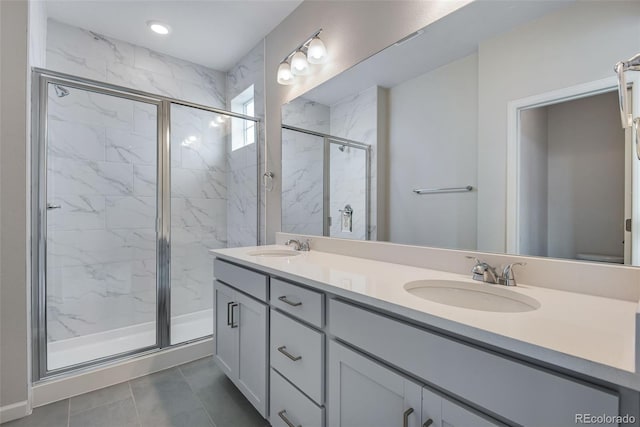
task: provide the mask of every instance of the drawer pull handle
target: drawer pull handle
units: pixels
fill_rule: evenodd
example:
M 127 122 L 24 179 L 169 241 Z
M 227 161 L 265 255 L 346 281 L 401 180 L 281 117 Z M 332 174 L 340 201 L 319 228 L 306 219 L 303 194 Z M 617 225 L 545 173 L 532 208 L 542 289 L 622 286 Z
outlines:
M 302 305 L 302 302 L 293 302 L 289 300 L 288 300 L 286 296 L 281 296 L 277 298 L 279 299 L 279 300 L 291 306 L 296 307 Z
M 231 315 L 231 320 L 230 327 L 233 328 L 237 328 L 238 326 L 238 325 L 235 321 L 234 316 L 234 312 L 233 310 L 234 308 L 239 306 L 239 304 L 234 302 L 232 302 L 230 307 Z
M 291 360 L 293 361 L 297 361 L 303 358 L 301 357 L 303 356 L 294 356 L 288 352 L 286 350 L 286 346 L 282 346 L 277 348 L 278 351 L 283 354 Z
M 410 414 L 411 414 L 415 411 L 414 410 L 413 408 L 408 408 L 403 414 L 403 427 L 408 427 L 409 423 L 408 419 Z
M 231 326 L 232 324 L 231 317 L 230 319 L 231 313 L 231 311 L 230 306 L 234 303 L 232 302 L 228 302 L 227 307 L 227 326 Z
M 285 415 L 286 414 L 286 410 L 281 410 L 283 411 L 278 412 L 278 416 L 286 423 L 288 427 L 297 427 L 292 423 L 291 423 Z M 300 424 L 298 427 L 302 427 Z
M 423 425 L 423 427 L 428 427 L 432 425 L 433 423 L 433 421 L 430 417 Z

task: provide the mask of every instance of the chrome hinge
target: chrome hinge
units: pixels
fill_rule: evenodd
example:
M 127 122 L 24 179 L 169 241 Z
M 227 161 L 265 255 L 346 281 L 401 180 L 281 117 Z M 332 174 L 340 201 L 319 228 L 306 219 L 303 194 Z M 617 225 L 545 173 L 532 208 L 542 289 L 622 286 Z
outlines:
M 625 220 L 625 229 L 627 232 L 631 232 L 632 230 L 632 221 L 630 218 Z

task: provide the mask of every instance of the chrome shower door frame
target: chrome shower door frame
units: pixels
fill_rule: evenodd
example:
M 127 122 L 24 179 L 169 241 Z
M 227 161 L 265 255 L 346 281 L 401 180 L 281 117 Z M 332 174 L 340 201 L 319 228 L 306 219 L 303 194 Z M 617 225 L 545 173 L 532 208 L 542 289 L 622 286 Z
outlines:
M 31 254 L 30 264 L 31 282 L 31 306 L 32 378 L 34 382 L 42 379 L 90 369 L 98 365 L 120 361 L 160 351 L 165 348 L 181 346 L 212 337 L 210 335 L 173 345 L 170 340 L 171 326 L 171 149 L 171 131 L 170 116 L 172 104 L 185 106 L 223 115 L 255 122 L 255 142 L 259 145 L 260 119 L 198 104 L 70 75 L 37 68 L 31 70 L 32 108 L 31 131 L 31 192 L 30 196 Z M 46 269 L 47 239 L 47 178 L 48 84 L 57 84 L 77 89 L 154 105 L 157 109 L 156 223 L 156 343 L 153 345 L 52 370 L 47 369 Z M 256 244 L 260 244 L 261 195 L 259 173 L 261 148 L 256 146 L 257 213 Z
M 302 128 L 282 124 L 281 129 L 302 133 L 323 138 L 323 236 L 330 237 L 330 179 L 331 173 L 330 150 L 331 144 L 335 144 L 365 151 L 366 162 L 365 169 L 366 180 L 365 189 L 365 204 L 366 208 L 365 219 L 365 231 L 366 240 L 371 240 L 371 151 L 372 147 L 368 144 Z

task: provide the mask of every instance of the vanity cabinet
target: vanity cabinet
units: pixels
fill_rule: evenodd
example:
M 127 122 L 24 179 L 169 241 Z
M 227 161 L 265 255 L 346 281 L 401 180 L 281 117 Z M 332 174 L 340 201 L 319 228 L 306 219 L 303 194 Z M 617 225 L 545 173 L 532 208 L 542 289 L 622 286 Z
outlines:
M 559 372 L 461 340 L 364 305 L 304 286 L 216 259 L 214 351 L 215 361 L 263 416 L 274 426 L 351 427 L 355 426 L 450 427 L 494 427 L 507 425 L 525 425 L 558 427 L 574 425 L 575 414 L 619 415 L 621 400 L 619 393 L 572 377 L 565 372 Z
M 443 397 L 432 390 L 425 387 L 422 391 L 422 427 L 505 427 L 505 425 L 473 410 L 463 405 Z
M 329 417 L 328 425 L 332 427 L 349 427 L 358 426 L 381 427 L 397 426 L 410 427 L 421 427 L 422 386 L 392 370 L 359 354 L 332 340 L 329 345 L 328 390 Z
M 237 290 L 218 281 L 214 281 L 215 316 L 214 333 L 214 358 L 218 365 L 259 412 L 262 416 L 267 417 L 267 391 L 268 355 L 267 351 L 268 323 L 268 308 L 267 304 L 248 296 Z

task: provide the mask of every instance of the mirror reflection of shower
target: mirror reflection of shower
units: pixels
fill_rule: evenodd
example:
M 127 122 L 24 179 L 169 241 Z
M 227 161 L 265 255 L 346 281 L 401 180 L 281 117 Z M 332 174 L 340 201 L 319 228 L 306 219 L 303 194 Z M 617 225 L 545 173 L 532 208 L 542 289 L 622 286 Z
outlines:
M 70 93 L 68 89 L 60 85 L 56 84 L 53 85 L 57 96 L 60 98 L 68 96 Z

